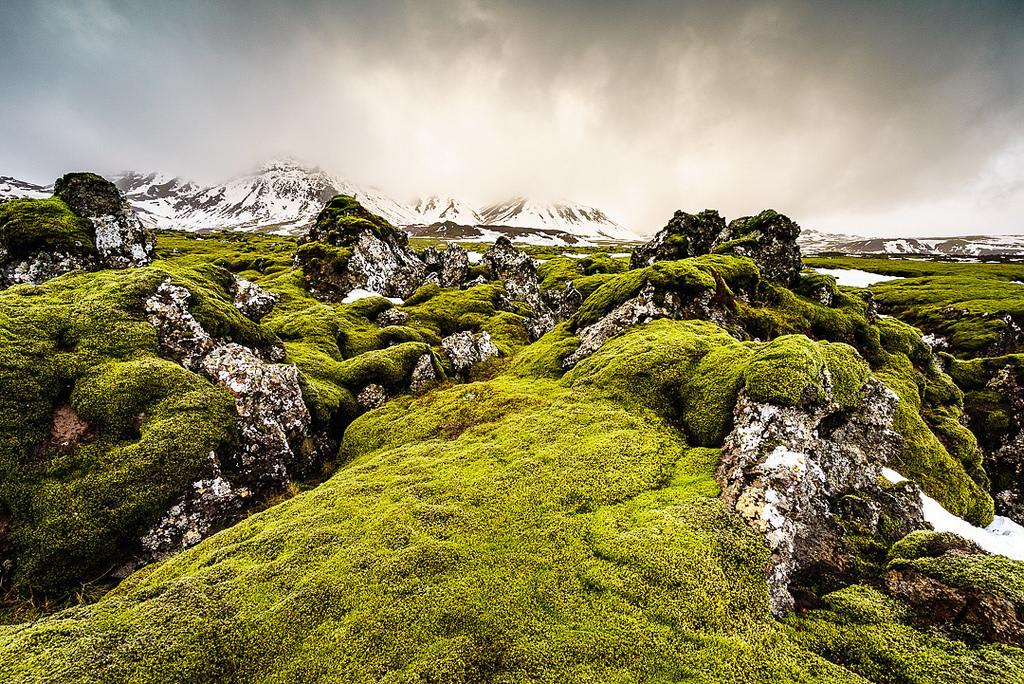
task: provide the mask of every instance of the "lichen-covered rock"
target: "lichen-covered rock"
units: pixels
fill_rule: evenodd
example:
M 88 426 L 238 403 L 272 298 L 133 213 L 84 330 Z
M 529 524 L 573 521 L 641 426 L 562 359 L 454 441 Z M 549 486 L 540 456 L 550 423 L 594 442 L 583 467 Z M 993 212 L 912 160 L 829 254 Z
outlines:
M 218 344 L 189 311 L 191 292 L 166 278 L 146 302 L 147 319 L 157 330 L 161 352 L 226 389 L 234 396 L 240 437 L 237 449 L 229 454 L 214 454 L 209 476 L 193 483 L 192 489 L 175 504 L 147 534 L 142 544 L 157 558 L 173 549 L 187 548 L 208 533 L 229 524 L 243 501 L 253 493 L 284 486 L 292 478 L 307 473 L 314 466 L 315 454 L 299 447 L 308 437 L 311 418 L 301 393 L 298 370 L 295 366 L 265 362 L 251 349 L 233 342 Z
M 249 349 L 236 343 L 228 343 L 214 348 L 201 362 L 201 372 L 215 383 L 227 389 L 235 398 L 241 436 L 240 448 L 231 458 L 235 461 L 233 470 L 243 474 L 247 483 L 285 484 L 290 472 L 300 471 L 302 466 L 292 444 L 303 436 L 310 423 L 310 416 L 302 398 L 297 367 L 291 365 L 266 363 Z
M 427 267 L 408 246 L 408 235 L 364 208 L 352 197 L 339 195 L 329 201 L 306 236 L 302 238 L 295 256 L 296 265 L 302 268 L 311 292 L 319 298 L 329 301 L 340 301 L 353 289 L 364 289 L 384 296 L 406 298 L 422 284 L 427 274 Z
M 244 315 L 254 321 L 258 322 L 271 311 L 280 298 L 278 294 L 269 291 L 244 278 L 236 276 L 233 285 L 233 305 Z
M 670 261 L 713 253 L 735 254 L 753 259 L 764 278 L 789 286 L 796 282 L 803 267 L 797 238 L 801 228 L 789 218 L 773 210 L 765 210 L 755 216 L 737 218 L 727 225 L 717 211 L 706 210 L 698 214 L 689 214 L 678 210 L 668 225 L 648 243 L 635 249 L 631 259 L 631 268 L 640 268 L 658 261 Z
M 679 210 L 662 230 L 658 232 L 651 241 L 634 249 L 631 258 L 631 268 L 640 268 L 650 265 L 656 261 L 672 261 L 710 253 L 716 245 L 720 243 L 726 230 L 726 222 L 716 210 L 706 210 L 696 214 L 690 214 Z
M 474 365 L 498 356 L 499 351 L 492 341 L 490 336 L 487 332 L 475 333 L 471 331 L 460 331 L 442 339 L 441 348 L 450 361 L 456 372 L 464 374 Z
M 754 216 L 735 219 L 729 223 L 725 236 L 713 250 L 719 253 L 729 253 L 752 258 L 760 270 L 762 277 L 789 286 L 796 282 L 803 267 L 800 250 L 797 240 L 800 233 L 800 226 L 787 217 L 773 210 L 766 210 Z
M 149 560 L 161 560 L 184 548 L 192 546 L 235 519 L 249 502 L 253 493 L 247 487 L 235 487 L 221 475 L 216 454 L 210 453 L 210 477 L 192 482 L 188 492 L 164 513 L 161 517 L 141 538 L 142 547 Z M 135 568 L 137 564 L 131 563 L 121 573 L 126 574 Z
M 93 174 L 75 173 L 66 175 L 55 183 L 56 196 L 46 199 L 14 199 L 0 203 L 0 288 L 23 283 L 37 284 L 54 277 L 76 270 L 93 270 L 104 267 L 121 268 L 148 264 L 154 255 L 154 239 L 113 184 Z
M 376 323 L 382 327 L 404 325 L 408 322 L 409 318 L 407 313 L 397 308 L 392 307 L 384 310 L 376 317 Z
M 198 370 L 202 359 L 214 349 L 215 343 L 213 339 L 193 316 L 188 308 L 193 295 L 185 288 L 174 284 L 168 277 L 157 287 L 156 292 L 144 302 L 147 319 L 156 329 L 162 354 L 176 361 L 189 370 Z
M 370 410 L 378 408 L 386 403 L 389 398 L 387 393 L 384 387 L 378 384 L 369 384 L 359 392 L 356 398 L 358 402 L 363 409 Z
M 95 246 L 102 265 L 115 268 L 147 265 L 154 257 L 155 239 L 151 232 L 145 228 L 133 209 L 113 183 L 95 174 L 87 173 L 68 173 L 54 183 L 54 194 L 65 202 L 74 213 L 91 221 Z
M 563 368 L 569 369 L 601 347 L 606 341 L 630 328 L 659 318 L 712 320 L 727 329 L 734 328 L 726 311 L 715 303 L 715 291 L 710 289 L 698 292 L 685 299 L 675 290 L 655 288 L 649 281 L 636 296 L 620 304 L 599 320 L 577 331 L 580 342 L 579 347 L 563 360 Z
M 466 281 L 469 273 L 469 263 L 468 252 L 460 245 L 451 242 L 444 250 L 440 250 L 435 247 L 428 247 L 423 253 L 422 259 L 430 275 L 436 274 L 436 281 L 443 288 L 459 287 Z
M 440 379 L 433 362 L 433 356 L 429 353 L 425 353 L 418 360 L 410 376 L 409 389 L 413 394 L 419 394 L 437 385 Z
M 753 400 L 747 390 L 741 392 L 734 410 L 734 428 L 724 443 L 718 474 L 723 496 L 750 524 L 765 535 L 772 552 L 769 577 L 772 611 L 781 615 L 794 608 L 794 599 L 789 586 L 802 574 L 826 572 L 841 574 L 854 563 L 851 552 L 843 545 L 844 532 L 839 520 L 844 511 L 840 501 L 851 494 L 864 503 L 855 513 L 859 524 L 879 533 L 882 523 L 881 509 L 884 505 L 886 525 L 898 524 L 905 533 L 923 525 L 918 492 L 911 484 L 893 487 L 882 484 L 881 467 L 898 452 L 901 437 L 891 429 L 898 400 L 894 393 L 873 377 L 866 382 L 855 408 L 842 410 L 834 400 L 833 380 L 826 368 L 821 379 L 825 394 L 788 406 Z
M 536 264 L 530 256 L 515 248 L 507 236 L 501 236 L 483 256 L 493 275 L 503 282 L 507 298 L 512 302 L 522 302 L 531 309 L 526 321 L 526 329 L 531 340 L 538 339 L 555 326 L 560 320 L 564 320 L 574 312 L 582 302 L 582 298 L 570 284 L 564 291 L 542 292 Z

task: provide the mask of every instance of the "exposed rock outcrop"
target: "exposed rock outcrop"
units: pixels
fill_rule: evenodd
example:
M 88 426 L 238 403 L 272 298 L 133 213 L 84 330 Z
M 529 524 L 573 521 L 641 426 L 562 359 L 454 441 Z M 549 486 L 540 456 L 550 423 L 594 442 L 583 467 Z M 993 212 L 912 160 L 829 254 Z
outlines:
M 442 350 L 451 362 L 453 367 L 457 373 L 466 374 L 472 366 L 497 356 L 499 352 L 487 332 L 475 333 L 471 331 L 461 331 L 444 338 L 441 341 Z
M 726 222 L 716 210 L 705 210 L 697 214 L 691 214 L 678 210 L 666 226 L 649 242 L 634 249 L 631 258 L 631 268 L 640 268 L 650 265 L 656 261 L 672 261 L 710 253 L 714 247 L 721 243 L 726 230 Z
M 582 302 L 582 297 L 570 282 L 564 290 L 542 292 L 535 262 L 530 256 L 515 248 L 507 237 L 501 236 L 483 256 L 494 277 L 503 282 L 508 300 L 512 302 L 521 302 L 529 306 L 531 312 L 526 321 L 527 332 L 532 340 L 538 339 L 551 329 L 560 321 L 566 319 L 576 311 Z
M 842 412 L 832 399 L 831 380 L 825 370 L 826 396 L 806 406 L 795 407 L 756 402 L 743 390 L 734 410 L 734 429 L 725 442 L 717 475 L 725 498 L 754 528 L 764 533 L 772 552 L 768 573 L 772 611 L 783 615 L 795 606 L 789 586 L 803 574 L 844 573 L 854 562 L 853 554 L 843 544 L 842 516 L 854 516 L 861 527 L 879 534 L 882 524 L 899 527 L 898 536 L 924 526 L 917 489 L 909 483 L 893 486 L 882 483 L 881 466 L 898 451 L 901 437 L 890 429 L 898 400 L 894 393 L 873 377 L 866 382 L 857 408 Z M 858 503 L 850 507 L 849 497 Z
M 233 305 L 244 315 L 254 321 L 258 322 L 271 311 L 280 298 L 278 294 L 269 291 L 244 278 L 236 276 L 233 285 Z
M 329 301 L 340 301 L 353 289 L 364 289 L 384 296 L 406 298 L 422 284 L 427 274 L 427 267 L 408 246 L 408 234 L 363 208 L 353 197 L 339 195 L 329 201 L 306 236 L 302 238 L 295 257 L 297 266 L 302 268 L 311 292 L 319 298 Z
M 435 247 L 428 247 L 423 253 L 423 260 L 428 272 L 428 281 L 433 277 L 442 288 L 450 288 L 459 287 L 465 283 L 469 274 L 469 263 L 468 252 L 458 244 L 451 243 L 444 250 L 440 250 Z
M 649 281 L 636 296 L 620 304 L 599 320 L 577 331 L 580 344 L 576 350 L 563 360 L 563 368 L 570 369 L 601 347 L 606 341 L 630 328 L 660 318 L 710 320 L 739 336 L 739 326 L 733 321 L 727 309 L 716 300 L 716 290 L 708 289 L 684 297 L 674 290 L 656 288 Z
M 800 226 L 787 217 L 773 210 L 765 210 L 755 216 L 738 218 L 726 225 L 723 218 L 715 210 L 706 210 L 698 214 L 693 214 L 677 211 L 672 220 L 648 243 L 635 249 L 631 259 L 631 268 L 640 268 L 661 260 L 676 260 L 711 253 L 728 253 L 751 258 L 757 265 L 763 278 L 789 286 L 796 281 L 802 269 L 802 262 L 797 241 L 800 231 Z
M 220 343 L 209 334 L 190 312 L 191 292 L 166 278 L 146 302 L 147 320 L 156 328 L 162 354 L 201 374 L 233 395 L 238 416 L 239 442 L 236 450 L 228 454 L 211 453 L 206 475 L 193 483 L 191 488 L 143 537 L 143 549 L 153 558 L 161 558 L 176 550 L 192 545 L 209 533 L 230 524 L 252 495 L 282 487 L 295 477 L 308 474 L 316 464 L 318 451 L 305 445 L 311 418 L 302 397 L 296 366 L 265 362 L 254 350 L 233 342 Z

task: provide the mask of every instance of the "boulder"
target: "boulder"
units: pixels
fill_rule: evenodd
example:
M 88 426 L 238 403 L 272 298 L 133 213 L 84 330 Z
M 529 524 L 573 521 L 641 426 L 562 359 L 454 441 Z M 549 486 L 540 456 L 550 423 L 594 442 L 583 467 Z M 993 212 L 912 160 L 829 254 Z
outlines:
M 414 394 L 419 394 L 428 390 L 438 384 L 440 380 L 438 373 L 434 365 L 431 353 L 425 353 L 418 360 L 410 376 L 409 391 Z
M 408 246 L 408 235 L 364 208 L 351 196 L 338 195 L 328 202 L 309 231 L 300 241 L 300 246 L 295 256 L 296 265 L 302 268 L 311 292 L 319 298 L 328 301 L 340 301 L 352 290 L 363 289 L 389 297 L 406 298 L 422 284 L 427 274 L 427 267 Z
M 234 342 L 220 343 L 207 332 L 190 312 L 191 292 L 167 278 L 145 303 L 146 318 L 156 329 L 161 354 L 202 375 L 232 394 L 238 416 L 239 442 L 232 454 L 211 453 L 206 475 L 195 481 L 187 492 L 144 535 L 142 542 L 151 559 L 162 558 L 173 551 L 191 546 L 207 535 L 232 523 L 251 497 L 259 493 L 282 488 L 293 478 L 311 473 L 316 465 L 317 455 L 306 448 L 311 418 L 302 396 L 297 368 L 292 365 L 265 362 L 254 350 Z
M 800 233 L 800 226 L 787 217 L 773 210 L 765 210 L 755 216 L 736 219 L 730 222 L 723 240 L 716 245 L 714 251 L 721 253 L 730 253 L 751 258 L 757 265 L 763 278 L 790 286 L 796 282 L 803 267 L 800 250 L 797 240 Z
M 717 474 L 724 500 L 766 538 L 772 554 L 768 571 L 771 608 L 776 615 L 786 614 L 796 605 L 790 585 L 804 576 L 844 575 L 856 565 L 856 554 L 844 545 L 843 515 L 874 534 L 891 534 L 894 526 L 901 535 L 924 526 L 919 493 L 913 484 L 888 485 L 881 477 L 881 467 L 898 452 L 902 440 L 891 428 L 899 398 L 880 381 L 869 377 L 854 410 L 841 410 L 833 399 L 828 370 L 824 371 L 825 396 L 810 399 L 801 406 L 783 406 L 755 401 L 743 389 L 734 410 L 734 428 L 725 441 Z
M 54 183 L 54 192 L 75 214 L 92 221 L 94 241 L 101 265 L 113 268 L 122 268 L 147 265 L 154 257 L 155 239 L 151 232 L 145 228 L 133 209 L 113 183 L 95 174 L 89 173 L 68 173 Z
M 508 310 L 515 310 L 510 302 L 522 302 L 531 309 L 525 323 L 530 340 L 537 340 L 562 320 L 568 319 L 582 303 L 582 297 L 570 283 L 565 291 L 542 293 L 536 264 L 531 257 L 517 249 L 506 236 L 501 236 L 482 256 L 495 278 L 503 282 Z
M 461 374 L 466 374 L 473 365 L 498 356 L 499 352 L 487 332 L 475 333 L 471 331 L 461 331 L 441 339 L 441 348 L 452 364 L 455 371 Z
M 236 276 L 233 285 L 233 305 L 244 315 L 254 321 L 258 322 L 271 311 L 280 298 L 278 294 L 266 290 L 244 278 Z
M 469 263 L 468 252 L 458 244 L 451 243 L 444 250 L 440 250 L 435 247 L 429 247 L 423 252 L 422 259 L 430 275 L 436 274 L 436 283 L 442 287 L 447 288 L 459 287 L 465 283 L 469 274 Z

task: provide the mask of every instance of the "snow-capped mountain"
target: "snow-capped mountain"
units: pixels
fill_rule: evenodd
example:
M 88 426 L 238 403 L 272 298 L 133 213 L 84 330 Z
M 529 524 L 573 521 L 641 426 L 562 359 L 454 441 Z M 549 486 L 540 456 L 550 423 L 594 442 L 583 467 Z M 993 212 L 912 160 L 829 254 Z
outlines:
M 443 197 L 435 195 L 417 201 L 411 208 L 415 212 L 417 222 L 427 225 L 438 223 L 449 222 L 464 226 L 475 226 L 481 223 L 480 217 L 476 210 L 466 203 L 452 197 Z
M 362 187 L 317 168 L 289 159 L 267 162 L 257 172 L 232 179 L 223 184 L 204 187 L 159 173 L 142 174 L 131 172 L 120 174 L 112 179 L 147 220 L 160 227 L 199 230 L 230 229 L 298 233 L 313 221 L 325 202 L 336 194 L 351 194 L 369 209 L 395 224 L 402 225 L 417 220 L 414 212 L 377 190 Z
M 954 258 L 1017 257 L 1024 256 L 1024 235 L 1007 235 L 985 236 L 981 235 L 932 238 L 872 238 L 824 233 L 804 228 L 799 239 L 803 253 L 808 256 L 824 254 L 929 256 Z
M 639 240 L 638 236 L 612 220 L 601 210 L 574 202 L 565 201 L 552 203 L 538 203 L 522 197 L 517 197 L 506 201 L 490 205 L 479 212 L 482 225 L 554 230 L 567 232 L 585 238 L 600 240 L 631 241 Z
M 52 194 L 52 186 L 43 186 L 11 177 L 7 176 L 0 176 L 0 200 L 19 197 L 37 198 L 50 197 Z

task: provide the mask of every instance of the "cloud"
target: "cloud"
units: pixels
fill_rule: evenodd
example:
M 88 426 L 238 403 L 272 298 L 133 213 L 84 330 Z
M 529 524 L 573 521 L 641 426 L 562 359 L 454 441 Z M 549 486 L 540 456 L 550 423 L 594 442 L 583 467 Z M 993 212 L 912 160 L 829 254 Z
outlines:
M 0 117 L 11 142 L 0 158 L 4 171 L 51 177 L 69 168 L 160 168 L 210 182 L 245 169 L 271 154 L 292 153 L 404 197 L 439 191 L 482 203 L 515 193 L 572 198 L 599 206 L 637 230 L 653 232 L 677 209 L 719 208 L 733 216 L 774 205 L 807 226 L 876 234 L 1020 231 L 1024 164 L 1024 12 L 1017 3 L 904 2 L 887 8 L 875 3 L 771 2 L 688 4 L 656 2 L 358 2 L 78 3 L 21 3 L 15 0 L 0 7 L 0 58 L 12 66 Z M 54 38 L 55 25 L 77 37 L 63 42 Z

